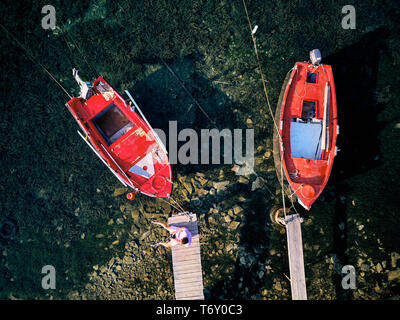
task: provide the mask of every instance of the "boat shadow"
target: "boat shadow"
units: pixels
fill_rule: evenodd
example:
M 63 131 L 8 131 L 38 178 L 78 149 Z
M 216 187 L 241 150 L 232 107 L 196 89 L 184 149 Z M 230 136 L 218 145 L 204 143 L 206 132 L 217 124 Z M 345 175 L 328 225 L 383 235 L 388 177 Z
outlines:
M 377 77 L 380 57 L 385 49 L 385 42 L 389 31 L 385 28 L 380 28 L 365 35 L 356 43 L 344 48 L 338 52 L 323 59 L 324 63 L 332 65 L 333 69 L 338 108 L 338 123 L 340 127 L 340 132 L 337 139 L 337 145 L 339 149 L 327 186 L 322 193 L 320 201 L 327 201 L 334 206 L 334 214 L 332 222 L 333 234 L 331 249 L 327 254 L 335 260 L 335 271 L 333 281 L 337 299 L 342 300 L 352 299 L 352 290 L 343 290 L 342 281 L 344 274 L 341 273 L 342 267 L 348 264 L 349 258 L 347 253 L 348 247 L 347 211 L 348 193 L 351 188 L 347 179 L 364 173 L 381 165 L 382 158 L 378 136 L 386 124 L 378 119 L 379 113 L 383 111 L 386 105 L 377 98 Z M 305 212 L 301 208 L 299 212 Z
M 247 299 L 252 296 L 259 298 L 260 291 L 264 284 L 266 273 L 265 264 L 271 264 L 269 250 L 271 233 L 275 232 L 267 214 L 265 208 L 270 208 L 273 204 L 273 199 L 266 197 L 263 190 L 250 191 L 249 186 L 238 183 L 234 185 L 227 190 L 215 196 L 208 195 L 202 198 L 202 205 L 197 208 L 196 212 L 205 212 L 204 217 L 204 223 L 210 227 L 209 217 L 215 218 L 215 214 L 210 215 L 206 213 L 211 204 L 222 198 L 227 199 L 231 196 L 231 201 L 238 193 L 246 198 L 245 203 L 235 202 L 238 205 L 243 208 L 245 212 L 240 220 L 239 231 L 232 231 L 229 227 L 229 222 L 226 227 L 226 232 L 238 232 L 238 240 L 235 244 L 235 248 L 231 249 L 225 244 L 223 245 L 224 257 L 207 256 L 203 256 L 203 271 L 209 275 L 213 273 L 214 267 L 222 269 L 228 265 L 233 265 L 229 272 L 219 274 L 221 280 L 216 281 L 211 285 L 205 287 L 205 299 Z M 219 223 L 223 223 L 223 218 L 219 216 Z M 218 237 L 215 241 L 220 242 L 224 240 Z M 203 220 L 202 214 L 199 221 Z M 221 249 L 217 245 L 217 250 Z M 228 252 L 232 250 L 236 253 Z M 202 225 L 198 226 L 201 230 Z
M 337 140 L 337 145 L 340 150 L 335 160 L 330 180 L 331 184 L 336 182 L 359 174 L 381 165 L 381 153 L 378 138 L 379 132 L 384 128 L 385 123 L 378 120 L 378 115 L 385 107 L 385 103 L 379 102 L 376 96 L 377 77 L 380 56 L 385 48 L 385 41 L 389 31 L 385 28 L 380 28 L 363 36 L 360 41 L 344 48 L 338 52 L 324 58 L 323 62 L 333 67 L 338 109 L 338 121 L 340 128 L 340 133 Z
M 246 110 L 235 102 L 213 84 L 213 79 L 209 79 L 198 70 L 196 63 L 201 63 L 203 57 L 190 55 L 170 61 L 157 60 L 145 65 L 147 76 L 129 89 L 147 119 L 153 128 L 164 133 L 165 139 L 160 135 L 169 153 L 170 162 L 173 166 L 173 173 L 189 174 L 208 170 L 210 165 L 201 160 L 201 138 L 200 134 L 202 129 L 216 129 L 220 131 L 226 128 L 231 130 L 236 129 L 246 129 L 244 122 L 238 122 L 232 110 L 239 107 L 246 114 Z M 179 160 L 179 152 L 181 147 L 189 141 L 189 137 L 184 137 L 184 141 L 178 141 L 177 137 L 183 129 L 194 130 L 197 135 L 197 142 L 198 163 L 182 164 Z M 209 163 L 211 163 L 211 154 L 215 151 L 211 149 Z M 170 143 L 175 141 L 175 147 Z M 221 156 L 223 150 L 221 142 Z

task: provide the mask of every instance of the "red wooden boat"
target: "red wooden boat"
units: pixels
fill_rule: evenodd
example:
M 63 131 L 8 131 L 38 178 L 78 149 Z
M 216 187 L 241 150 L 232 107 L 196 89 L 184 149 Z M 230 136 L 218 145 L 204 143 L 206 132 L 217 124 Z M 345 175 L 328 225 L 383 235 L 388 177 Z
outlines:
M 275 134 L 274 141 L 274 149 L 278 148 L 284 174 L 292 190 L 292 194 L 296 194 L 299 203 L 308 210 L 320 195 L 326 185 L 330 175 L 337 149 L 336 140 L 339 129 L 337 122 L 337 107 L 334 80 L 331 66 L 320 64 L 321 58 L 319 50 L 316 49 L 310 52 L 311 62 L 297 62 L 287 77 L 283 86 L 277 108 L 276 121 L 279 126 L 279 135 Z
M 129 105 L 114 88 L 101 77 L 97 78 L 92 84 L 82 82 L 74 69 L 74 75 L 81 87 L 81 96 L 73 98 L 65 104 L 83 131 L 78 133 L 123 185 L 131 187 L 136 192 L 140 192 L 151 197 L 169 197 L 172 189 L 172 173 L 165 147 L 144 116 L 139 107 L 130 94 L 126 91 L 130 101 Z M 82 95 L 82 86 L 90 85 Z M 89 88 L 90 94 L 86 93 Z

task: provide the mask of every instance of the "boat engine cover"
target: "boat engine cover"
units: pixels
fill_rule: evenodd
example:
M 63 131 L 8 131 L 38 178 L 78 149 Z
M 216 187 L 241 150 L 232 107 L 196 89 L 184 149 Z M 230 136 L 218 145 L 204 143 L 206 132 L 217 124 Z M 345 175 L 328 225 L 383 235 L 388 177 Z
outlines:
M 310 51 L 310 58 L 311 62 L 313 65 L 317 65 L 321 63 L 322 57 L 321 53 L 319 49 L 312 49 L 314 50 Z

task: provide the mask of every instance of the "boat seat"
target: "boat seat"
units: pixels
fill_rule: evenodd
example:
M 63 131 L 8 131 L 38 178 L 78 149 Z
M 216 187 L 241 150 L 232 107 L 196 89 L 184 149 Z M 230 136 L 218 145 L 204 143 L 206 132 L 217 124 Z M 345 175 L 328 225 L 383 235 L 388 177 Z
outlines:
M 320 147 L 320 142 L 322 127 L 320 122 L 307 122 L 298 121 L 294 122 L 290 122 L 290 145 L 292 157 L 308 159 L 321 159 L 322 151 Z

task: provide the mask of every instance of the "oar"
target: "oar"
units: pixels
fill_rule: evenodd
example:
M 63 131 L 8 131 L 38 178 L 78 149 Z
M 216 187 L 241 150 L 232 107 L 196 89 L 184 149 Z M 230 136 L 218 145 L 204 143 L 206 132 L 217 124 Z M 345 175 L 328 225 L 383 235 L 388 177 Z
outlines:
M 325 151 L 328 147 L 329 143 L 326 142 L 328 142 L 327 137 L 328 132 L 327 131 L 327 126 L 329 107 L 329 84 L 330 83 L 326 82 L 324 100 L 324 110 L 322 126 L 321 148 L 321 149 Z
M 326 121 L 326 152 L 328 152 L 329 146 L 329 112 L 330 90 L 330 86 L 328 82 L 327 89 L 327 104 Z

